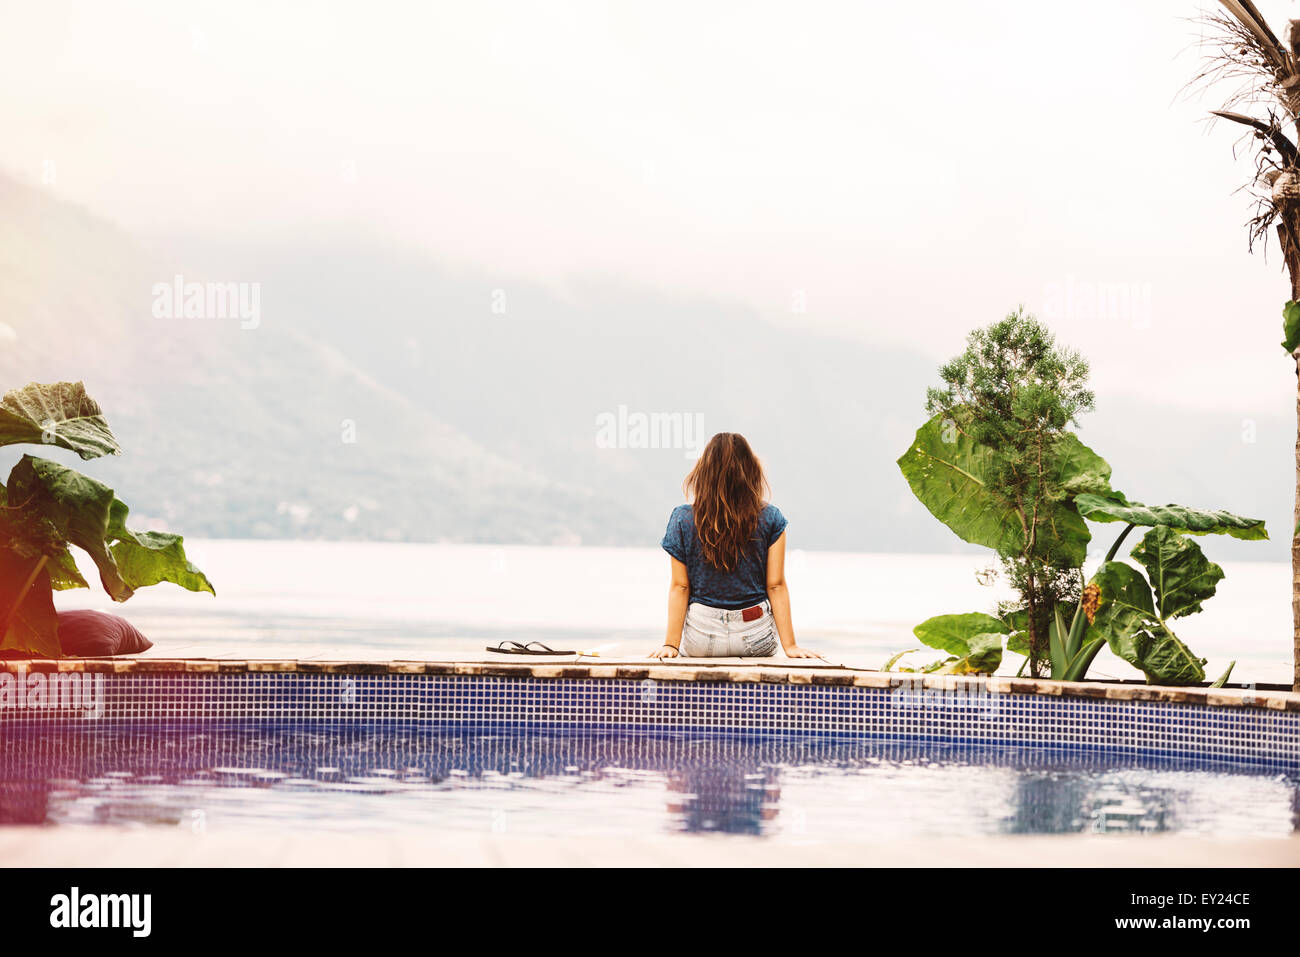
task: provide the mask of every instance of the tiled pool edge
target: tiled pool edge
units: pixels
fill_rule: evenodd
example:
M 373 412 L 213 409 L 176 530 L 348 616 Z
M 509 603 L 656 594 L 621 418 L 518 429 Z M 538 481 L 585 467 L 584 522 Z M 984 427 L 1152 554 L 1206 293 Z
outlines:
M 1300 769 L 1300 694 L 1232 689 L 1203 689 L 858 671 L 828 666 L 599 664 L 450 661 L 349 662 L 186 659 L 78 659 L 6 663 L 0 670 L 0 733 L 11 740 L 24 731 L 65 733 L 142 729 L 237 730 L 479 729 L 495 733 L 509 729 L 583 733 L 632 732 L 851 738 L 941 742 L 965 745 L 1140 754 L 1291 770 Z
M 138 675 L 163 674 L 232 674 L 427 675 L 553 679 L 640 680 L 737 684 L 781 684 L 1025 695 L 1117 701 L 1141 701 L 1300 713 L 1300 693 L 1230 688 L 1214 689 L 1099 682 L 1066 682 L 1030 678 L 939 675 L 873 671 L 832 667 L 781 667 L 767 664 L 735 665 L 541 663 L 396 660 L 384 662 L 275 659 L 124 658 L 44 659 L 0 661 L 0 674 L 72 673 Z

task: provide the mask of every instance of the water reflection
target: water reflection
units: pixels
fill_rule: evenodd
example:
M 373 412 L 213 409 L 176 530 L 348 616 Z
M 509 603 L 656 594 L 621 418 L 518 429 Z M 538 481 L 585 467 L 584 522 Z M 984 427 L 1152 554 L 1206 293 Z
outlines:
M 763 833 L 766 826 L 778 817 L 780 801 L 779 770 L 773 767 L 752 770 L 720 765 L 711 767 L 667 771 L 668 802 L 667 811 L 679 830 L 686 832 L 717 832 L 759 835 Z
M 1009 833 L 1064 833 L 1083 829 L 1084 806 L 1089 790 L 1089 780 L 1077 776 L 1027 771 L 1018 775 L 1013 805 L 1014 809 L 1005 829 Z
M 1152 833 L 1176 830 L 1176 810 L 1183 797 L 1177 788 L 1154 785 L 1147 779 L 1130 780 L 1119 774 L 1112 774 L 1103 780 L 1094 775 L 1087 776 L 1027 770 L 1018 775 L 1014 813 L 1007 823 L 1007 833 L 1053 834 L 1086 831 L 1097 833 L 1135 832 Z
M 1284 835 L 1300 829 L 1300 780 L 1273 772 L 1194 767 L 1156 759 L 882 741 L 810 739 L 754 739 L 677 735 L 433 732 L 227 732 L 89 731 L 61 735 L 28 731 L 0 738 L 0 824 L 107 823 L 148 827 L 373 830 L 409 829 L 529 834 L 640 835 L 678 832 L 762 835 L 771 839 L 828 840 L 981 833 L 1036 834 L 1190 831 L 1206 834 Z
M 27 824 L 40 824 L 47 820 L 47 790 L 44 782 L 12 781 L 0 781 L 0 825 Z

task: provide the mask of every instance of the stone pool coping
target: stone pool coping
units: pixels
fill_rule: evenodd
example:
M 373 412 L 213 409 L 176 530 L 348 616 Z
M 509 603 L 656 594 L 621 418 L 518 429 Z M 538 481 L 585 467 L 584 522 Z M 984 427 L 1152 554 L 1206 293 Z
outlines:
M 593 663 L 573 661 L 528 662 L 472 660 L 334 661 L 299 659 L 105 658 L 0 660 L 0 673 L 207 674 L 281 674 L 382 675 L 391 674 L 448 675 L 553 679 L 603 679 L 873 687 L 973 692 L 978 689 L 991 694 L 1019 694 L 1127 701 L 1142 701 L 1300 712 L 1300 693 L 1256 689 L 1176 687 L 1096 681 L 1069 682 L 1017 677 L 934 675 L 877 671 L 820 663 L 780 665 L 751 663 L 647 662 L 641 659 Z

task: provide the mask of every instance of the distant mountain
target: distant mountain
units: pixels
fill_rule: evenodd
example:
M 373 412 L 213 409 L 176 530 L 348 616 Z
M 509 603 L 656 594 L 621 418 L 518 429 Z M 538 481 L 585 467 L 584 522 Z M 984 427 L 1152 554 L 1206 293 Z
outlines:
M 918 552 L 968 549 L 914 502 L 894 463 L 923 419 L 923 389 L 934 380 L 934 363 L 918 355 L 763 322 L 742 308 L 613 283 L 577 284 L 561 294 L 510 278 L 454 275 L 416 253 L 353 237 L 318 236 L 282 245 L 225 247 L 191 236 L 145 244 L 93 216 L 0 176 L 0 379 L 7 387 L 35 379 L 83 379 L 103 407 L 128 454 L 83 466 L 116 487 L 137 513 L 195 536 L 332 538 L 655 545 L 691 461 L 683 448 L 643 448 L 638 416 L 677 416 L 676 423 L 745 432 L 763 458 L 797 548 Z M 1292 431 L 1285 415 L 1252 424 L 1251 442 L 1233 411 L 1193 420 L 1165 409 L 1124 407 L 1101 396 L 1099 412 L 1084 422 L 1083 438 L 1116 465 L 1115 485 L 1138 499 L 1223 507 L 1268 519 L 1276 541 L 1288 530 Z M 251 329 L 236 318 L 158 318 L 155 288 L 179 274 L 188 282 L 258 283 L 261 320 Z M 1280 558 L 1284 542 L 1227 544 L 1229 557 Z
M 520 542 L 621 541 L 635 534 L 634 513 L 610 496 L 554 479 L 481 445 L 350 360 L 344 349 L 321 338 L 311 325 L 266 321 L 253 330 L 227 319 L 159 319 L 153 313 L 154 285 L 171 281 L 182 268 L 94 218 L 11 181 L 0 178 L 0 379 L 15 386 L 31 380 L 85 379 L 89 392 L 100 401 L 127 455 L 77 465 L 114 486 L 139 516 L 195 536 L 340 538 Z M 6 449 L 5 471 L 18 452 Z M 186 279 L 207 280 L 196 271 Z
M 333 345 L 349 362 L 484 446 L 560 483 L 591 489 L 592 499 L 616 502 L 634 518 L 635 532 L 583 533 L 583 540 L 656 545 L 670 509 L 682 500 L 681 483 L 692 462 L 683 448 L 643 449 L 629 427 L 602 448 L 600 422 L 656 415 L 699 421 L 703 439 L 720 430 L 744 432 L 766 463 L 777 501 L 790 516 L 792 540 L 809 547 L 888 550 L 903 547 L 943 551 L 960 544 L 945 530 L 916 520 L 911 495 L 893 463 L 917 426 L 918 391 L 898 389 L 900 379 L 924 384 L 934 364 L 916 355 L 776 327 L 733 305 L 672 298 L 654 290 L 596 283 L 574 285 L 562 296 L 530 283 L 451 275 L 423 257 L 373 243 L 316 241 L 290 247 L 223 249 L 190 241 L 171 246 L 178 259 L 213 264 L 219 275 L 262 280 L 265 330 L 281 325 Z

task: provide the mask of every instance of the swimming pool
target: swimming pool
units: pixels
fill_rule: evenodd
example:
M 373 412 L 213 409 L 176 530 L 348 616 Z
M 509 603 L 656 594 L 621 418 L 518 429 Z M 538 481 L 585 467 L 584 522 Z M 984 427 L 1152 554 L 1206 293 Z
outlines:
M 623 836 L 719 832 L 793 841 L 1013 834 L 1179 833 L 1212 836 L 1284 837 L 1300 831 L 1300 712 L 1289 695 L 928 677 L 801 669 L 473 663 L 141 662 L 82 663 L 76 697 L 56 688 L 57 664 L 25 676 L 45 693 L 0 713 L 0 824 L 119 824 L 210 833 L 236 831 Z
M 123 824 L 216 833 L 249 828 L 266 831 L 507 833 L 518 836 L 643 836 L 668 833 L 711 832 L 761 835 L 778 840 L 868 839 L 1015 833 L 1176 833 L 1285 837 L 1300 829 L 1300 776 L 1135 756 L 1121 757 L 1047 750 L 817 738 L 759 739 L 681 733 L 663 736 L 641 734 L 447 731 L 218 732 L 89 730 L 74 734 L 46 731 L 7 741 L 0 763 L 0 824 Z

